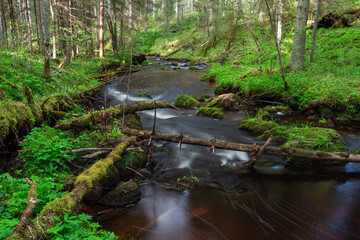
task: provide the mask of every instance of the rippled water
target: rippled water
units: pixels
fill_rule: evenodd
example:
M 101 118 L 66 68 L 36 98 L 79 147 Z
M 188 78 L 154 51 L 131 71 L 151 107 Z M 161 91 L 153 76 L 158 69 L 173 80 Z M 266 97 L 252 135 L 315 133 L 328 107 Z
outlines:
M 263 156 L 261 160 L 274 161 L 279 163 L 248 170 L 239 168 L 240 164 L 250 158 L 247 153 L 223 150 L 217 150 L 211 154 L 208 148 L 188 145 L 183 145 L 181 152 L 175 143 L 156 142 L 157 145 L 166 147 L 166 152 L 154 153 L 157 163 L 154 172 L 153 179 L 141 186 L 143 196 L 140 202 L 124 211 L 117 217 L 102 223 L 105 229 L 113 231 L 121 237 L 134 236 L 138 239 L 267 239 L 360 239 L 360 164 L 349 164 L 345 167 L 328 168 L 321 170 L 294 169 L 282 166 L 282 158 Z M 194 116 L 195 109 L 172 110 L 164 109 L 157 111 L 157 120 L 156 131 L 165 133 L 182 134 L 187 136 L 211 139 L 216 136 L 216 140 L 249 143 L 263 143 L 247 132 L 236 128 L 246 116 L 246 112 L 226 112 L 223 120 L 217 120 Z M 213 90 L 209 83 L 198 81 L 204 71 L 192 71 L 184 69 L 174 70 L 163 70 L 148 67 L 139 72 L 132 74 L 131 79 L 129 101 L 143 101 L 148 99 L 138 97 L 138 93 L 147 92 L 157 101 L 168 101 L 173 104 L 177 95 L 186 94 L 201 96 L 205 94 L 213 95 Z M 103 89 L 102 94 L 110 106 L 120 103 L 126 99 L 127 76 Z M 195 191 L 176 192 L 174 188 L 177 177 L 190 176 L 190 169 L 200 180 L 200 186 Z M 349 132 L 348 128 L 341 131 L 351 150 L 359 148 L 360 132 L 356 127 Z M 145 130 L 152 129 L 154 111 L 146 111 L 140 114 Z

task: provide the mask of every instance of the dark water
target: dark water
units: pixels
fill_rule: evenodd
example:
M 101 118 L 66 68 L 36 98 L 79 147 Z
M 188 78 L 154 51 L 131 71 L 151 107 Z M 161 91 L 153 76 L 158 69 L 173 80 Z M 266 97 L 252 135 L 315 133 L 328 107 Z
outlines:
M 349 164 L 345 167 L 336 167 L 320 170 L 293 169 L 283 166 L 281 158 L 262 156 L 263 161 L 278 161 L 276 165 L 257 167 L 253 170 L 246 170 L 239 168 L 240 164 L 249 159 L 248 153 L 220 150 L 210 153 L 209 148 L 186 145 L 179 151 L 176 143 L 156 142 L 156 146 L 166 146 L 166 151 L 154 154 L 157 161 L 153 179 L 141 186 L 143 196 L 140 202 L 124 211 L 117 217 L 102 223 L 105 229 L 112 231 L 122 237 L 134 236 L 139 239 L 262 239 L 360 239 L 360 164 Z M 227 112 L 222 120 L 217 120 L 194 116 L 195 110 L 191 109 L 172 110 L 164 109 L 157 111 L 157 120 L 156 131 L 161 132 L 178 134 L 182 133 L 187 136 L 211 139 L 215 136 L 217 140 L 247 143 L 263 143 L 247 132 L 236 129 L 242 119 L 246 119 L 246 112 Z M 206 94 L 213 95 L 213 89 L 208 83 L 199 81 L 202 71 L 176 70 L 160 70 L 160 68 L 143 68 L 143 71 L 132 74 L 131 79 L 129 101 L 142 101 L 147 99 L 138 97 L 138 93 L 145 92 L 151 95 L 157 101 L 168 101 L 173 104 L 177 95 L 184 94 L 199 96 Z M 126 77 L 105 88 L 102 92 L 109 105 L 118 104 L 125 100 L 128 78 Z M 173 190 L 178 177 L 190 176 L 190 169 L 200 180 L 200 186 L 194 191 L 177 192 Z M 342 129 L 342 134 L 352 150 L 359 147 L 360 131 L 357 127 L 350 129 Z M 153 111 L 141 112 L 141 117 L 145 130 L 151 130 L 153 123 Z

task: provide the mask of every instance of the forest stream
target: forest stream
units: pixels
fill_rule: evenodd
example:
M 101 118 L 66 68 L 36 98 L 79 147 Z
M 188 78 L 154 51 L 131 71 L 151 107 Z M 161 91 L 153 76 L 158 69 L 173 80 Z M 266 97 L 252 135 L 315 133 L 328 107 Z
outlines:
M 152 178 L 141 186 L 142 198 L 138 203 L 128 207 L 116 217 L 101 223 L 104 229 L 111 231 L 123 238 L 133 236 L 137 239 L 149 240 L 172 239 L 288 239 L 360 239 L 360 164 L 349 164 L 345 167 L 331 167 L 324 169 L 302 169 L 284 166 L 283 159 L 272 156 L 262 156 L 261 160 L 268 163 L 257 166 L 252 170 L 240 168 L 241 164 L 249 159 L 248 153 L 216 149 L 212 154 L 208 148 L 183 144 L 181 151 L 175 143 L 156 141 L 155 146 L 165 147 L 165 151 L 154 153 L 156 164 L 153 170 Z M 144 92 L 152 96 L 155 101 L 167 101 L 173 104 L 177 95 L 188 94 L 197 97 L 204 95 L 213 95 L 213 86 L 209 82 L 199 81 L 206 65 L 198 65 L 199 70 L 189 70 L 186 63 L 179 63 L 178 70 L 168 62 L 157 60 L 151 60 L 163 64 L 168 63 L 166 71 L 158 67 L 142 67 L 142 71 L 131 74 L 130 93 L 128 99 L 131 102 L 145 101 L 149 99 L 137 96 Z M 245 110 L 226 112 L 221 120 L 195 116 L 195 109 L 159 109 L 157 113 L 156 132 L 178 134 L 182 132 L 185 136 L 211 139 L 216 136 L 216 140 L 243 143 L 264 143 L 247 131 L 239 130 L 238 126 L 242 120 L 248 118 Z M 126 101 L 127 76 L 105 87 L 100 93 L 106 100 L 109 107 Z M 176 179 L 190 175 L 190 170 L 201 182 L 194 191 L 175 191 Z M 343 128 L 340 132 L 352 152 L 360 142 L 360 128 Z M 154 111 L 145 111 L 140 114 L 144 130 L 152 130 Z M 280 145 L 275 142 L 271 145 Z

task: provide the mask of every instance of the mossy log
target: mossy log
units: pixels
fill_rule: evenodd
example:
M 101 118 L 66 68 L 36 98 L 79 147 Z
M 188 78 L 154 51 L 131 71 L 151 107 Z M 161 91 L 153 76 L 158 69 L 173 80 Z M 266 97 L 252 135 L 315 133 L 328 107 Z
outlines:
M 39 102 L 34 102 L 33 100 L 29 99 L 30 100 L 28 104 L 21 102 L 11 101 L 13 100 L 0 101 L 0 144 L 11 134 L 16 137 L 20 134 L 25 134 L 30 131 L 33 126 L 37 123 L 40 123 L 49 116 L 56 110 L 63 109 L 69 109 L 73 108 L 74 102 L 69 96 L 54 96 L 45 99 Z
M 27 229 L 19 235 L 21 239 L 39 239 L 45 234 L 46 230 L 55 226 L 57 222 L 53 217 L 63 218 L 67 213 L 71 214 L 82 200 L 86 193 L 90 192 L 95 184 L 106 178 L 107 170 L 122 159 L 121 156 L 125 151 L 136 139 L 134 136 L 117 145 L 113 151 L 105 158 L 98 161 L 85 171 L 79 175 L 76 179 L 73 190 L 61 198 L 57 198 L 47 204 L 39 214 L 35 220 L 32 228 Z
M 129 135 L 138 136 L 142 138 L 150 138 L 154 140 L 159 140 L 171 142 L 181 143 L 201 146 L 205 146 L 213 148 L 239 151 L 250 152 L 254 151 L 256 147 L 255 145 L 238 143 L 228 142 L 221 142 L 212 140 L 208 140 L 199 138 L 195 138 L 185 137 L 181 135 L 175 135 L 160 133 L 153 133 L 149 131 L 140 131 L 124 127 L 120 127 L 122 132 Z M 291 157 L 294 157 L 310 159 L 316 161 L 321 161 L 325 160 L 328 161 L 351 162 L 360 162 L 360 154 L 350 154 L 347 152 L 334 152 L 312 151 L 305 150 L 301 149 L 297 149 L 286 147 L 267 147 L 263 152 L 263 154 L 271 155 L 284 156 L 288 157 L 291 161 Z
M 156 102 L 152 101 L 150 102 L 145 102 L 122 104 L 116 106 L 108 109 L 89 113 L 82 116 L 78 118 L 71 120 L 66 120 L 56 125 L 54 128 L 65 130 L 75 129 L 77 130 L 86 129 L 90 128 L 91 124 L 102 122 L 104 119 L 117 118 L 121 117 L 125 110 L 125 114 L 136 113 L 134 112 L 140 111 L 156 109 L 163 108 L 176 108 L 167 102 Z

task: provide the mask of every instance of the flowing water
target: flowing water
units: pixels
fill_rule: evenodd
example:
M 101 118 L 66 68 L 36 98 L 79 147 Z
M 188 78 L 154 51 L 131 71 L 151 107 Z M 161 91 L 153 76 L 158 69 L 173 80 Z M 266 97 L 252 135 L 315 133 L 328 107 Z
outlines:
M 241 163 L 250 159 L 247 153 L 216 149 L 212 154 L 207 147 L 183 145 L 182 150 L 177 149 L 177 144 L 157 141 L 155 145 L 165 147 L 165 151 L 154 154 L 156 161 L 152 179 L 141 186 L 142 198 L 137 204 L 129 207 L 114 218 L 101 223 L 105 229 L 114 232 L 121 237 L 135 236 L 136 239 L 150 239 L 154 240 L 165 239 L 271 239 L 360 239 L 360 164 L 349 164 L 345 167 L 335 167 L 319 170 L 297 169 L 286 167 L 282 164 L 283 159 L 271 156 L 263 156 L 262 160 L 274 162 L 278 164 L 270 164 L 250 170 L 240 168 Z M 219 141 L 226 141 L 246 143 L 263 143 L 247 132 L 236 128 L 247 115 L 245 111 L 233 112 L 226 112 L 223 119 L 219 120 L 194 116 L 195 109 L 184 109 L 178 110 L 162 109 L 157 111 L 156 131 L 171 134 L 178 134 L 182 133 L 186 136 L 210 139 L 215 137 Z M 180 63 L 181 69 L 162 70 L 158 67 L 145 67 L 139 72 L 131 74 L 129 102 L 149 100 L 138 96 L 141 92 L 149 94 L 157 101 L 168 101 L 173 104 L 177 95 L 187 94 L 199 97 L 206 94 L 213 95 L 213 88 L 209 83 L 198 81 L 203 71 L 188 70 L 186 64 Z M 126 100 L 128 75 L 103 89 L 101 93 L 110 107 Z M 190 171 L 200 179 L 200 186 L 194 191 L 179 192 L 174 190 L 177 177 L 190 176 Z M 360 138 L 360 128 L 340 130 L 351 150 L 359 148 Z M 152 130 L 154 111 L 143 111 L 140 116 L 145 130 Z

